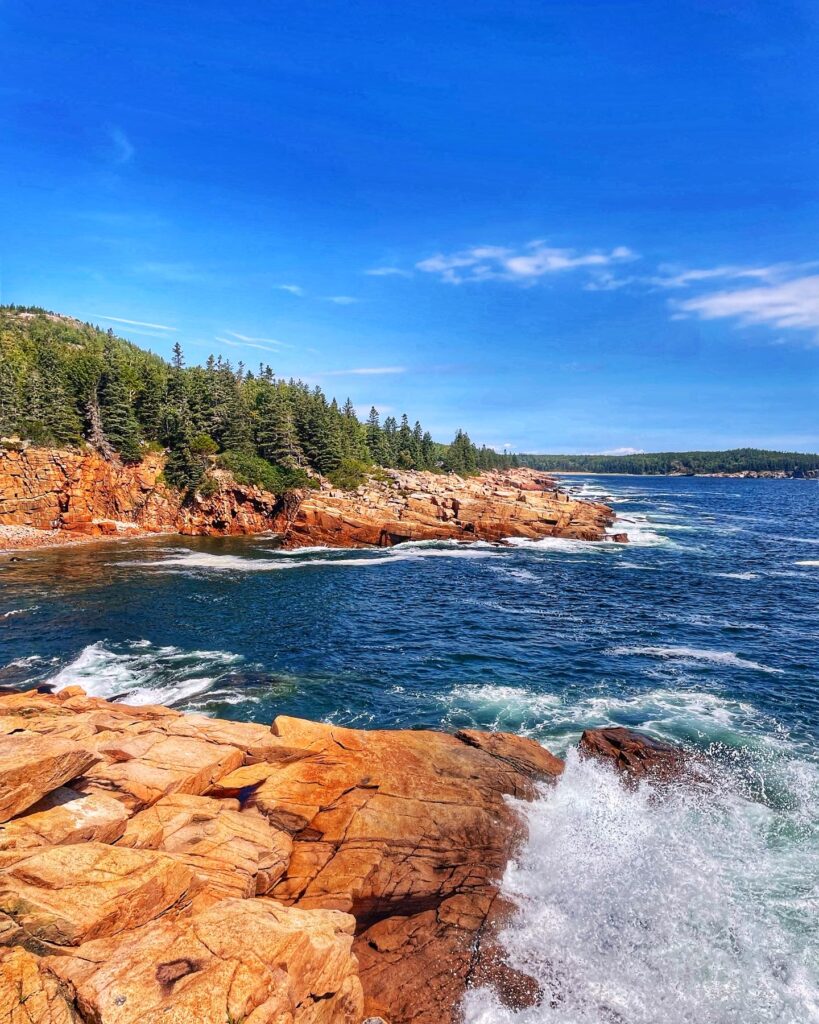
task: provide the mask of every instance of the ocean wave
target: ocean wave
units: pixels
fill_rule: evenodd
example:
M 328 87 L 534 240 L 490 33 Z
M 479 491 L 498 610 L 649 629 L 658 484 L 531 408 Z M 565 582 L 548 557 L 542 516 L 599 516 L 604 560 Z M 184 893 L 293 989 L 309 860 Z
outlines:
M 747 581 L 758 579 L 761 574 L 749 571 L 738 571 L 736 572 L 719 572 L 711 574 L 715 577 L 721 578 L 742 580 Z
M 114 650 L 102 640 L 88 646 L 68 664 L 46 681 L 56 690 L 71 685 L 80 685 L 89 695 L 109 699 L 116 697 L 121 702 L 134 705 L 155 704 L 176 704 L 211 688 L 216 680 L 234 665 L 243 660 L 241 656 L 221 651 L 184 651 L 172 646 L 157 647 L 144 641 L 137 641 L 124 645 L 124 649 Z
M 443 724 L 450 727 L 471 726 L 508 730 L 514 728 L 559 752 L 574 744 L 583 729 L 623 726 L 645 730 L 670 741 L 693 741 L 705 746 L 715 743 L 740 744 L 750 738 L 764 746 L 781 748 L 781 730 L 777 722 L 746 701 L 699 690 L 657 688 L 629 695 L 595 692 L 579 696 L 573 692 L 558 694 L 520 686 L 481 683 L 457 685 L 438 698 L 446 709 Z
M 571 753 L 563 777 L 532 804 L 515 803 L 528 822 L 528 839 L 505 875 L 502 889 L 518 910 L 500 937 L 512 966 L 538 979 L 546 995 L 539 1006 L 516 1011 L 505 1007 L 490 988 L 468 992 L 462 1009 L 466 1024 L 657 1024 L 803 1024 L 819 1015 L 819 984 L 814 957 L 815 880 L 819 864 L 817 844 L 789 813 L 777 813 L 741 798 L 728 786 L 701 791 L 691 788 L 672 789 L 658 800 L 651 786 L 627 789 L 613 772 Z
M 805 566 L 814 567 L 819 566 L 819 560 L 800 560 L 793 563 L 800 566 Z
M 28 608 L 12 609 L 4 613 L 0 614 L 0 620 L 4 620 L 15 616 L 22 615 L 35 611 L 38 607 L 36 605 Z
M 731 652 L 717 651 L 681 646 L 619 646 L 610 649 L 607 653 L 617 656 L 643 656 L 667 659 L 675 659 L 692 662 L 704 662 L 780 675 L 784 670 L 768 666 L 737 656 Z
M 228 554 L 218 554 L 186 548 L 157 560 L 121 561 L 114 565 L 151 569 L 158 572 L 197 571 L 265 572 L 290 570 L 302 568 L 371 568 L 403 561 L 413 561 L 431 557 L 477 559 L 491 557 L 499 548 L 489 544 L 465 544 L 457 542 L 412 542 L 383 549 L 356 549 L 354 554 L 348 549 L 313 548 L 271 553 L 268 557 L 262 558 Z

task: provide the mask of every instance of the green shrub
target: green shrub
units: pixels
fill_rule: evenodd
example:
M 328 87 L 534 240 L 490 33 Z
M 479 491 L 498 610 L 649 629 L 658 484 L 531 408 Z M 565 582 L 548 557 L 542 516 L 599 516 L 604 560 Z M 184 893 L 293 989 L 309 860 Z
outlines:
M 345 490 L 354 490 L 365 483 L 370 468 L 361 461 L 351 458 L 343 458 L 337 468 L 329 473 L 328 478 L 335 487 Z
M 249 486 L 255 486 L 274 494 L 280 494 L 297 489 L 316 486 L 315 482 L 303 470 L 275 465 L 257 456 L 241 452 L 226 452 L 219 456 L 218 463 L 221 467 L 231 472 L 237 482 Z
M 190 450 L 194 455 L 208 456 L 217 454 L 219 445 L 208 434 L 202 433 L 198 433 L 192 439 L 190 443 Z
M 220 486 L 218 480 L 209 475 L 205 475 L 199 483 L 197 489 L 198 494 L 202 497 L 206 499 L 210 498 L 217 494 L 220 490 Z

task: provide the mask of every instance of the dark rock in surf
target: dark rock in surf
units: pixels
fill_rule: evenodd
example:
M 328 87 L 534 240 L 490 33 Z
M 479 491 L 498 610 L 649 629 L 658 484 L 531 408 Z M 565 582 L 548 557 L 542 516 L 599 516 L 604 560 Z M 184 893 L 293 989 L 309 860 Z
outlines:
M 580 757 L 588 757 L 608 762 L 630 782 L 635 783 L 644 780 L 666 782 L 675 781 L 691 773 L 692 756 L 682 748 L 623 727 L 614 727 L 584 731 L 578 745 Z

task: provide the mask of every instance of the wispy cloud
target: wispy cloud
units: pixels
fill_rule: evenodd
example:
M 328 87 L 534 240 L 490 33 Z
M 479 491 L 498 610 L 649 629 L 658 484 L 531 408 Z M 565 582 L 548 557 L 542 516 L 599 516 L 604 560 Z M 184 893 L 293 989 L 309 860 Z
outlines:
M 325 371 L 315 376 L 370 376 L 381 375 L 402 374 L 407 372 L 407 368 L 400 366 L 388 366 L 386 367 L 365 367 L 339 370 Z
M 412 276 L 411 272 L 398 267 L 390 266 L 380 266 L 365 270 L 364 273 L 370 276 L 382 277 L 393 276 L 399 276 L 407 278 Z
M 129 163 L 133 158 L 135 154 L 135 148 L 125 133 L 118 127 L 113 126 L 108 129 L 108 135 L 111 146 L 112 158 L 114 163 L 118 165 L 123 165 Z
M 677 289 L 693 286 L 714 280 L 751 279 L 766 281 L 782 280 L 796 271 L 806 269 L 817 264 L 797 264 L 785 263 L 759 267 L 731 265 L 725 265 L 712 268 L 681 268 L 665 264 L 658 268 L 660 274 L 649 279 L 650 283 L 662 288 Z
M 140 321 L 107 315 L 96 314 L 94 318 L 135 327 L 142 327 L 160 331 L 176 332 L 179 328 L 160 324 Z
M 336 295 L 334 296 L 328 296 L 324 300 L 338 305 L 351 305 L 356 303 L 360 300 L 354 297 L 345 295 Z
M 280 290 L 287 292 L 295 296 L 301 297 L 305 295 L 305 291 L 301 286 L 294 284 L 281 284 L 276 286 Z
M 294 346 L 273 338 L 248 336 L 234 331 L 226 331 L 230 337 L 220 336 L 215 337 L 216 341 L 231 347 L 240 348 L 251 348 L 278 354 L 282 348 L 293 348 Z
M 745 325 L 768 325 L 781 329 L 819 329 L 819 275 L 807 275 L 754 287 L 724 290 L 704 294 L 672 303 L 672 308 L 680 315 L 694 315 L 707 320 L 725 318 L 734 319 Z
M 638 256 L 626 246 L 619 246 L 609 251 L 578 252 L 572 249 L 551 247 L 541 240 L 534 240 L 519 250 L 498 246 L 477 246 L 448 255 L 440 253 L 416 263 L 416 268 L 423 272 L 436 274 L 445 282 L 456 284 L 472 281 L 501 280 L 531 283 L 546 275 L 583 268 L 598 268 L 634 260 Z

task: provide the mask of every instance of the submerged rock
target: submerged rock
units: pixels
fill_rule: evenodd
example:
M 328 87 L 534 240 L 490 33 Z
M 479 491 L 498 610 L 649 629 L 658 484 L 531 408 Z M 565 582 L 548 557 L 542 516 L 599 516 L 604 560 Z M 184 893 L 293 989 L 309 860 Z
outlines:
M 28 1024 L 157 1024 L 173 1020 L 177 1024 L 359 1024 L 367 1016 L 397 1024 L 454 1024 L 467 986 L 493 983 L 510 1006 L 521 1008 L 541 999 L 536 982 L 506 964 L 497 936 L 509 908 L 499 896 L 499 881 L 525 827 L 507 797 L 532 798 L 538 783 L 558 777 L 564 765 L 536 743 L 516 736 L 470 730 L 454 735 L 425 731 L 360 731 L 281 717 L 269 727 L 182 714 L 162 707 L 110 704 L 73 687 L 54 695 L 30 692 L 0 697 L 0 741 L 26 752 L 26 801 L 7 804 L 12 818 L 0 827 L 0 1011 L 0 1021 Z

